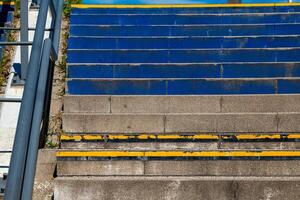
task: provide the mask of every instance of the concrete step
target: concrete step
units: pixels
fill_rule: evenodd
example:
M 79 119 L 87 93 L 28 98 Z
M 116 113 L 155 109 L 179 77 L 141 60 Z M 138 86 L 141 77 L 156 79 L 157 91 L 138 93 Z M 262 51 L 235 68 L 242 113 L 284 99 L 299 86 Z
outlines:
M 168 8 L 167 4 L 163 9 L 162 7 L 158 8 L 142 8 L 142 6 L 134 8 L 129 8 L 124 6 L 122 9 L 111 6 L 111 7 L 106 6 L 99 7 L 87 6 L 87 8 L 82 9 L 82 7 L 74 5 L 72 9 L 72 14 L 77 15 L 85 14 L 85 15 L 89 14 L 100 15 L 100 14 L 105 15 L 110 14 L 108 15 L 119 14 L 151 14 L 149 15 L 156 14 L 198 14 L 196 15 L 205 14 L 228 14 L 232 15 L 237 14 L 242 14 L 249 15 L 255 13 L 265 14 L 272 13 L 287 13 L 300 12 L 300 6 L 293 6 L 292 4 L 279 6 L 279 4 L 275 5 L 271 4 L 264 6 L 245 6 L 241 7 L 233 5 L 224 7 L 220 4 L 214 6 L 206 5 L 201 5 L 197 6 L 193 5 L 189 7 L 189 5 L 174 7 L 174 1 L 173 5 Z
M 299 124 L 300 114 L 298 113 L 226 113 L 204 114 L 125 114 L 115 114 L 69 113 L 64 113 L 63 118 L 63 128 L 66 133 L 173 133 L 227 133 L 271 133 L 281 132 L 290 133 L 296 133 L 300 132 L 300 128 Z
M 300 48 L 260 48 L 256 49 L 250 48 L 233 48 L 231 49 L 183 49 L 171 50 L 167 49 L 163 50 L 162 49 L 158 50 L 132 49 L 125 50 L 115 49 L 111 50 L 105 49 L 88 49 L 68 50 L 68 55 L 67 62 L 70 63 L 218 63 L 222 62 L 226 63 L 237 62 L 296 62 L 300 61 L 299 55 L 300 53 Z
M 70 95 L 229 95 L 260 94 L 296 94 L 300 93 L 300 78 L 250 78 L 228 79 L 218 78 L 214 79 L 202 78 L 189 79 L 165 78 L 138 79 L 119 79 L 111 78 L 109 79 L 67 79 L 66 93 Z
M 300 47 L 300 36 L 263 36 L 241 37 L 159 37 L 161 38 L 154 37 L 140 38 L 142 37 L 130 38 L 120 38 L 76 37 L 73 36 L 69 38 L 68 45 L 68 49 L 197 49 L 208 48 L 206 49 L 215 48 L 265 48 L 288 47 Z
M 300 35 L 299 24 L 295 23 L 291 24 L 253 24 L 217 25 L 197 25 L 175 26 L 161 26 L 156 25 L 152 26 L 122 26 L 116 25 L 112 26 L 102 25 L 70 25 L 70 36 L 102 36 L 106 37 L 127 36 L 209 36 L 242 36 L 265 35 Z
M 233 63 L 229 64 L 224 64 L 218 63 L 220 64 L 69 64 L 67 69 L 68 73 L 68 78 L 260 78 L 283 77 L 300 77 L 300 63 L 251 63 L 237 64 Z
M 213 150 L 252 150 L 266 149 L 279 150 L 287 150 L 296 149 L 300 150 L 299 138 L 296 143 L 294 139 L 294 142 L 274 141 L 272 142 L 267 139 L 264 141 L 262 140 L 258 142 L 245 142 L 241 141 L 231 142 L 200 142 L 178 141 L 171 141 L 167 142 L 159 141 L 149 141 L 131 142 L 129 141 L 125 142 L 119 141 L 115 142 L 93 141 L 80 141 L 80 142 L 61 140 L 61 148 L 72 150 L 80 149 L 95 150 L 107 149 L 116 150 L 133 151 L 170 150 L 168 151 L 175 150 L 190 151 Z
M 86 24 L 87 21 L 89 24 L 102 25 L 160 25 L 180 25 L 203 24 L 257 24 L 280 23 L 296 23 L 300 22 L 300 14 L 282 13 L 277 13 L 275 14 L 270 14 L 266 15 L 262 14 L 250 15 L 252 16 L 246 15 L 202 15 L 163 15 L 156 14 L 154 15 L 145 15 L 141 14 L 132 16 L 133 15 L 109 15 L 111 16 L 103 15 L 71 15 L 70 24 Z
M 291 133 L 291 134 L 284 133 L 252 134 L 244 134 L 240 133 L 230 134 L 211 134 L 213 133 L 184 134 L 180 133 L 176 134 L 76 134 L 63 134 L 60 136 L 61 148 L 68 149 L 103 149 L 126 150 L 184 150 L 188 151 L 199 150 L 238 150 L 245 149 L 243 150 L 255 149 L 253 150 L 262 149 L 284 150 L 295 149 L 300 149 L 300 144 L 296 143 L 300 140 L 300 134 Z
M 165 96 L 111 96 L 89 95 L 64 95 L 64 113 L 79 113 L 83 112 L 90 113 L 111 113 L 115 114 L 120 113 L 138 113 L 142 114 L 153 113 L 219 113 L 266 113 L 289 112 L 300 112 L 300 95 L 294 94 L 288 95 L 238 95 L 226 96 L 228 95 L 220 96 L 175 96 L 171 95 Z
M 300 160 L 300 151 L 297 149 L 286 149 L 282 150 L 278 149 L 240 149 L 238 150 L 230 149 L 198 150 L 183 149 L 179 150 L 158 150 L 154 149 L 148 150 L 130 150 L 126 149 L 122 150 L 102 149 L 97 149 L 92 150 L 86 149 L 60 149 L 56 155 L 58 161 L 92 161 L 90 160 L 99 161 L 125 161 L 129 160 L 140 161 L 157 161 L 155 160 L 164 161 L 178 161 L 207 160 L 270 160 L 268 161 L 277 160 Z
M 121 200 L 154 200 L 169 199 L 180 200 L 184 199 L 195 200 L 201 199 L 212 200 L 231 200 L 236 198 L 246 200 L 271 198 L 275 200 L 285 200 L 298 199 L 299 195 L 300 179 L 297 177 L 247 177 L 243 176 L 235 177 L 218 177 L 210 176 L 206 177 L 198 176 L 188 176 L 184 177 L 176 176 L 149 176 L 145 177 L 133 176 L 104 176 L 102 177 L 59 177 L 55 179 L 55 184 L 54 199 L 59 200 L 68 200 L 85 199 L 96 200 L 100 199 Z
M 57 163 L 57 175 L 59 176 L 129 176 L 127 175 L 135 176 L 257 176 L 289 176 L 291 177 L 300 176 L 299 160 L 187 160 L 142 160 L 59 160 Z

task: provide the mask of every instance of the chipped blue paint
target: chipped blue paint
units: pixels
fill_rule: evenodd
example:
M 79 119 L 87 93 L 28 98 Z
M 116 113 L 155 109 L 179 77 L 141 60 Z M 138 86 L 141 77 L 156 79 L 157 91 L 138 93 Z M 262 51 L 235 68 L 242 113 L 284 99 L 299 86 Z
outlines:
M 256 24 L 252 25 L 212 25 L 198 26 L 194 25 L 188 26 L 140 26 L 137 28 L 134 26 L 110 26 L 78 25 L 70 27 L 70 36 L 107 36 L 111 37 L 116 36 L 182 36 L 237 36 L 274 35 L 300 35 L 300 24 L 282 24 L 278 25 L 270 24 L 264 24 L 258 25 Z
M 259 78 L 282 77 L 300 77 L 300 63 L 295 64 L 293 63 L 287 64 L 271 63 L 269 64 L 198 64 L 183 64 L 179 65 L 169 64 L 151 64 L 129 65 L 68 65 L 68 78 Z
M 290 48 L 286 49 L 220 49 L 210 50 L 212 49 L 192 50 L 152 50 L 101 50 L 68 50 L 68 63 L 215 63 L 238 62 L 295 62 L 300 61 L 300 48 Z
M 300 6 L 286 7 L 276 7 L 227 8 L 149 9 L 72 9 L 70 35 L 68 47 L 68 73 L 67 94 L 90 95 L 185 95 L 270 94 L 300 93 L 300 43 L 299 39 L 300 31 L 300 14 L 290 14 L 286 12 L 300 12 Z M 276 12 L 276 14 L 257 14 L 245 15 L 229 13 L 263 13 L 266 12 Z M 227 15 L 219 16 L 214 14 L 227 13 Z
M 290 47 L 300 47 L 300 36 L 292 36 L 278 37 L 274 36 L 264 37 L 257 36 L 247 37 L 233 37 L 229 38 L 219 37 L 166 37 L 162 37 L 132 38 L 124 38 L 120 37 L 110 38 L 84 37 L 70 37 L 68 43 L 68 48 L 71 49 L 199 49 L 206 48 L 204 49 L 215 48 L 261 48 Z
M 67 85 L 67 90 L 68 94 L 91 95 L 215 95 L 220 94 L 224 95 L 235 94 L 277 94 L 286 93 L 286 91 L 296 93 L 300 93 L 300 87 L 288 88 L 291 84 L 299 84 L 300 79 L 294 80 L 267 79 L 261 80 L 242 80 L 214 79 L 157 79 L 159 80 L 151 79 L 134 79 L 120 80 L 116 79 L 112 80 L 102 79 L 69 79 Z M 277 88 L 277 82 L 279 82 Z
M 218 15 L 113 15 L 108 17 L 107 15 L 72 15 L 70 21 L 71 24 L 85 24 L 88 20 L 90 25 L 94 24 L 99 25 L 181 25 L 214 24 L 255 24 L 278 23 L 300 23 L 300 14 L 278 14 L 264 15 L 260 14 L 258 15 L 226 15 L 222 16 Z

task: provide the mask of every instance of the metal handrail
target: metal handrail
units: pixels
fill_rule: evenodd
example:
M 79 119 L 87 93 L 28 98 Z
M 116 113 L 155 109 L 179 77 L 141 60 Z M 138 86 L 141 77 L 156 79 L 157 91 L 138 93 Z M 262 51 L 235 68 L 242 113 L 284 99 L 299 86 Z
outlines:
M 35 172 L 38 148 L 39 148 L 40 137 L 46 134 L 48 125 L 51 96 L 51 92 L 53 77 L 54 64 L 57 59 L 60 34 L 61 18 L 64 0 L 44 0 L 40 2 L 39 11 L 34 38 L 31 51 L 26 81 L 20 111 L 15 138 L 5 193 L 5 200 L 17 200 L 21 199 L 28 200 L 32 198 L 32 194 Z M 50 7 L 52 15 L 52 23 L 51 23 L 53 30 L 50 35 L 50 38 L 44 40 L 44 36 L 47 17 L 47 12 Z M 41 124 L 43 127 L 41 130 Z
M 20 98 L 14 98 L 0 97 L 0 102 L 3 103 L 1 102 L 14 103 L 18 103 L 22 102 L 22 99 Z M 0 153 L 2 153 L 1 150 Z
M 32 42 L 0 42 L 0 46 L 3 46 L 1 45 L 6 46 L 27 46 L 32 45 Z

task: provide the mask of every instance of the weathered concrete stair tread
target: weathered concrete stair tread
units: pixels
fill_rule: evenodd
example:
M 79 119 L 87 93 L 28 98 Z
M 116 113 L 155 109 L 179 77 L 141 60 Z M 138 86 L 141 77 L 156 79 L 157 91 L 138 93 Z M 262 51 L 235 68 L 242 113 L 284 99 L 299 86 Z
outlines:
M 195 200 L 203 199 L 210 200 L 231 200 L 237 197 L 244 200 L 263 199 L 267 196 L 271 196 L 275 200 L 295 200 L 299 198 L 300 177 L 249 177 L 241 176 L 237 177 L 193 176 L 180 177 L 176 176 L 170 176 L 166 177 L 162 176 L 147 177 L 131 176 L 120 177 L 106 176 L 101 177 L 62 177 L 56 178 L 54 195 L 55 199 L 62 200 L 73 200 L 87 198 L 91 200 L 105 199 L 116 200 L 124 200 L 141 199 L 142 196 L 144 200 L 156 200 L 167 199 L 171 197 L 175 200 L 180 200 L 184 199 Z M 85 192 L 78 192 L 83 188 Z
M 155 160 L 121 160 L 123 161 L 113 160 L 109 161 L 83 160 L 71 161 L 66 160 L 57 162 L 57 170 L 58 176 L 97 176 L 110 175 L 112 176 L 117 175 L 156 176 L 170 176 L 174 175 L 181 176 L 282 176 L 300 176 L 299 161 L 293 160 L 266 160 L 268 161 L 262 160 L 257 161 L 253 160 L 191 160 L 187 161 Z
M 300 95 L 264 95 L 220 96 L 131 96 L 113 96 L 65 95 L 64 98 L 64 112 L 67 113 L 142 113 L 151 113 L 246 113 L 253 112 L 257 113 L 272 112 L 300 112 Z
M 238 132 L 251 133 L 272 133 L 276 132 L 295 133 L 300 131 L 299 121 L 300 117 L 300 113 L 233 113 L 193 114 L 128 114 L 124 113 L 120 114 L 100 114 L 78 113 L 64 113 L 63 118 L 63 128 L 66 133 L 198 133 L 205 132 L 218 133 L 223 132 L 234 133 Z
M 181 141 L 171 142 L 173 141 L 165 142 L 158 141 L 142 142 L 101 142 L 89 141 L 71 142 L 61 141 L 61 148 L 68 150 L 81 150 L 79 149 L 88 150 L 104 150 L 106 149 L 124 151 L 151 151 L 155 150 L 157 151 L 162 150 L 167 151 L 172 151 L 176 150 L 181 151 L 205 151 L 212 150 L 210 151 L 243 150 L 261 150 L 265 149 L 274 150 L 300 150 L 300 142 L 287 142 L 273 141 L 265 140 L 267 141 L 253 142 L 212 142 L 195 142 Z

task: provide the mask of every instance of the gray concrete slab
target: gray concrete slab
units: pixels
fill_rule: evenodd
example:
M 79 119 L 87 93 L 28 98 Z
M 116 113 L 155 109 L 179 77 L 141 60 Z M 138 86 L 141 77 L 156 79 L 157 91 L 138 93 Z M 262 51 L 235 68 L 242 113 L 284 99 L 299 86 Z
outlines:
M 176 132 L 255 132 L 259 133 L 264 132 L 277 132 L 277 121 L 276 114 L 268 113 L 260 114 L 262 113 L 248 114 L 242 113 L 244 114 L 171 114 L 166 116 L 165 132 L 169 133 Z
M 200 160 L 178 161 L 163 160 L 159 161 L 155 160 L 149 161 L 135 161 L 131 160 L 116 161 L 118 160 L 110 161 L 81 160 L 75 161 L 57 161 L 57 176 L 103 176 L 103 175 L 120 176 L 127 175 L 144 176 L 291 176 L 289 177 L 300 176 L 300 170 L 299 166 L 300 162 L 295 160 L 267 161 L 259 160 L 261 161 L 237 160 Z
M 109 113 L 110 111 L 113 113 L 217 113 L 221 112 L 226 113 L 257 112 L 300 112 L 300 106 L 298 102 L 300 101 L 300 95 L 291 94 L 287 95 L 226 95 L 204 96 L 198 95 L 176 96 L 172 95 L 168 96 L 129 96 L 131 95 L 123 96 L 79 95 L 64 95 L 65 107 L 65 112 L 81 112 L 104 113 Z
M 221 108 L 223 113 L 232 113 L 253 112 L 257 113 L 260 112 L 300 112 L 300 95 L 296 95 L 290 94 L 292 95 L 246 95 L 224 96 L 221 97 Z
M 223 132 L 236 133 L 274 133 L 279 132 L 294 133 L 300 132 L 300 127 L 299 123 L 300 119 L 300 113 L 272 113 L 228 113 L 206 114 L 169 114 L 165 115 L 161 114 L 111 114 L 65 113 L 63 116 L 63 128 L 65 132 L 70 133 L 198 133 L 202 132 L 217 133 Z
M 112 100 L 111 105 L 112 113 L 216 113 L 221 111 L 220 102 L 220 96 L 112 96 Z
M 33 195 L 32 199 L 35 200 L 41 200 L 41 199 L 45 200 L 52 199 L 53 194 L 54 190 L 54 180 L 56 164 L 56 150 L 54 149 L 43 149 L 38 151 L 38 158 L 36 167 L 35 179 L 33 191 Z
M 226 149 L 234 150 L 247 149 L 245 150 L 254 149 L 264 149 L 285 150 L 289 150 L 287 149 L 293 150 L 300 149 L 300 142 L 61 142 L 61 149 L 85 149 L 89 150 L 94 149 L 104 149 L 127 150 L 228 150 Z
M 146 115 L 140 114 L 142 115 L 128 114 L 109 114 L 105 115 L 97 114 L 93 115 L 93 113 L 85 116 L 84 126 L 85 124 L 84 132 L 91 133 L 97 132 L 108 133 L 137 133 L 135 132 L 144 133 L 154 132 L 163 133 L 164 131 L 164 115 Z
M 300 132 L 300 114 L 298 113 L 279 113 L 278 116 L 278 131 L 285 132 Z
M 60 176 L 91 176 L 95 175 L 99 176 L 108 175 L 121 175 L 119 176 L 128 175 L 143 175 L 144 173 L 144 165 L 143 161 L 128 161 L 124 160 L 126 161 L 58 161 L 57 164 L 57 175 Z
M 85 118 L 84 114 L 63 114 L 62 118 L 63 122 L 63 130 L 66 132 L 81 133 L 85 131 Z
M 224 161 L 218 160 L 213 161 L 145 161 L 145 175 L 161 175 L 165 176 L 172 175 L 193 176 L 191 175 L 200 176 L 299 176 L 300 174 L 300 161 L 246 161 L 228 160 Z
M 54 200 L 75 200 L 83 199 L 96 200 L 100 199 L 119 200 L 181 200 L 185 199 L 192 200 L 197 200 L 201 199 L 210 200 L 230 200 L 235 199 L 252 200 L 256 199 L 289 200 L 297 200 L 300 194 L 300 177 L 213 177 L 189 176 L 185 177 L 171 176 L 162 177 L 160 176 L 150 177 L 122 176 L 124 177 L 104 176 L 105 177 L 60 177 L 55 179 L 55 185 Z
M 90 113 L 110 113 L 110 96 L 79 96 L 73 95 L 75 96 L 69 95 L 65 95 L 64 98 L 64 112 L 69 113 L 85 112 Z

